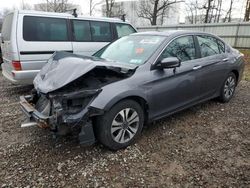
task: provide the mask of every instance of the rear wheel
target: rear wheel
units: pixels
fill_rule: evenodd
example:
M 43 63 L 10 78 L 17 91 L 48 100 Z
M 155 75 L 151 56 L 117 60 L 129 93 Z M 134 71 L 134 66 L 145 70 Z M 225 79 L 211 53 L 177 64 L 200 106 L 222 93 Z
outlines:
M 219 98 L 221 102 L 225 103 L 229 101 L 231 101 L 229 100 L 233 97 L 235 90 L 237 81 L 236 78 L 235 74 L 231 72 L 227 77 L 224 82 L 220 92 L 220 96 Z
M 107 112 L 102 116 L 97 117 L 95 121 L 95 133 L 98 141 L 107 147 L 112 150 L 116 150 L 127 147 L 133 143 L 140 134 L 142 130 L 144 119 L 144 113 L 140 105 L 136 102 L 132 100 L 124 100 L 114 105 L 111 110 Z

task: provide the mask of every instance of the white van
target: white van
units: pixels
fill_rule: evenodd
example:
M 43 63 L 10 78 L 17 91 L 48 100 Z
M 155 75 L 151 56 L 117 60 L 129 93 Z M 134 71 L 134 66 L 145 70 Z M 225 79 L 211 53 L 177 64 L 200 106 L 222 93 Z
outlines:
M 12 12 L 5 17 L 2 28 L 1 44 L 3 60 L 2 71 L 4 77 L 14 83 L 27 84 L 32 84 L 34 78 L 39 71 L 44 65 L 50 56 L 56 51 L 65 51 L 83 55 L 91 55 L 110 42 L 128 34 L 136 32 L 136 29 L 128 23 L 124 22 L 120 19 L 110 18 L 80 17 L 75 17 L 70 14 L 62 13 L 54 13 L 34 11 L 28 11 L 22 10 Z

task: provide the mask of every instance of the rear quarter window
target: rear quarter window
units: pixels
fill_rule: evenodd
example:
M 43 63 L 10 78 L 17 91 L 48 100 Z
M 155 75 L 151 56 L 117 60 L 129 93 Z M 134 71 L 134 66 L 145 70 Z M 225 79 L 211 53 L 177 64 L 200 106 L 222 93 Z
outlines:
M 12 29 L 13 16 L 13 12 L 12 14 L 8 14 L 4 19 L 2 27 L 1 36 L 3 39 L 4 40 L 10 40 L 11 33 Z
M 70 40 L 68 38 L 67 21 L 66 19 L 56 18 L 44 17 L 28 16 L 24 16 L 23 21 L 23 39 L 27 41 L 66 41 Z

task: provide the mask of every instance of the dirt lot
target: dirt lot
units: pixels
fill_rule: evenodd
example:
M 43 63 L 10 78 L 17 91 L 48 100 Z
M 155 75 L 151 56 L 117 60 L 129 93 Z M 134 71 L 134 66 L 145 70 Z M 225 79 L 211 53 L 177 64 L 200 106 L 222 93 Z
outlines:
M 21 112 L 18 105 L 19 96 L 28 93 L 31 88 L 14 86 L 4 81 L 1 74 L 0 82 L 0 186 L 5 187 L 70 187 L 97 187 L 101 186 L 118 187 L 189 187 L 197 186 L 212 187 L 245 187 L 250 186 L 250 82 L 244 80 L 238 87 L 235 96 L 229 104 L 221 104 L 215 101 L 210 101 L 154 123 L 145 128 L 141 137 L 136 144 L 124 150 L 113 152 L 109 151 L 98 144 L 87 148 L 80 146 L 73 138 L 66 138 L 54 140 L 48 132 L 34 127 L 21 129 L 20 124 L 24 117 Z

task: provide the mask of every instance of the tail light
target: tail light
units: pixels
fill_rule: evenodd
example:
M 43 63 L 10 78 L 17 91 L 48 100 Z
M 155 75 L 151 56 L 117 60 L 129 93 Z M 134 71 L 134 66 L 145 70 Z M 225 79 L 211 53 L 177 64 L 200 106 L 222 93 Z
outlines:
M 22 70 L 21 64 L 20 61 L 12 61 L 12 65 L 16 71 Z

